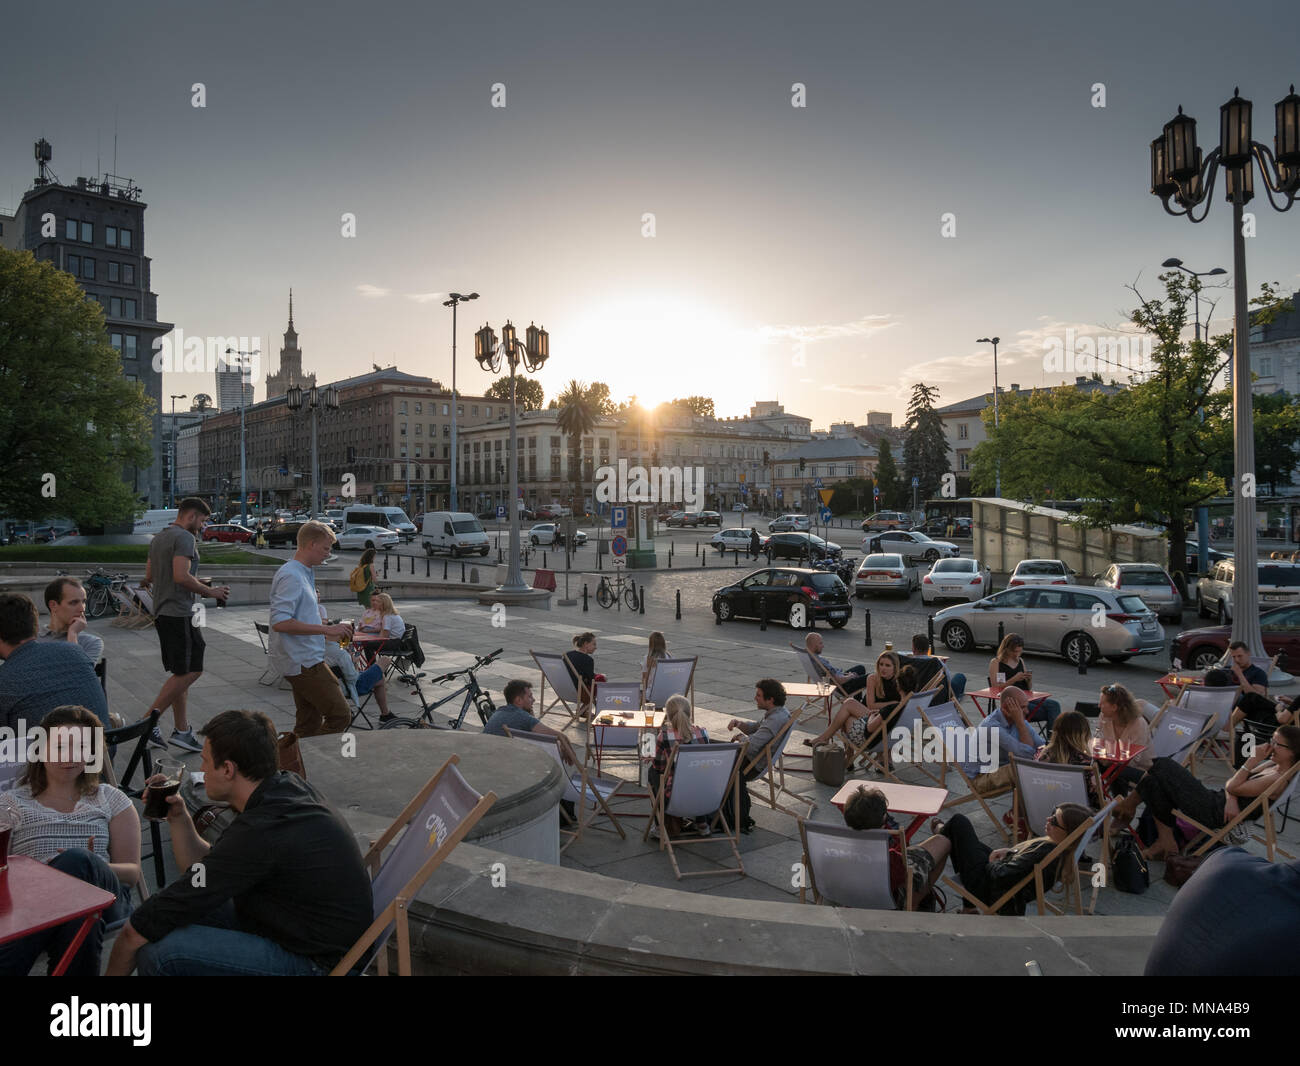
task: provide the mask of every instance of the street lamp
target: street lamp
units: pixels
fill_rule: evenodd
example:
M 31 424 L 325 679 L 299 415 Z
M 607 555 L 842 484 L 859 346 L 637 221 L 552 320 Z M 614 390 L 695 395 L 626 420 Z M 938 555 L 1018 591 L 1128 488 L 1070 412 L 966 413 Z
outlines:
M 304 391 L 306 395 L 306 403 L 311 412 L 312 500 L 310 514 L 313 518 L 322 511 L 318 444 L 317 421 L 318 411 L 321 407 L 331 410 L 337 410 L 339 406 L 338 389 L 332 385 L 321 388 L 314 386 L 307 391 L 296 385 L 286 389 L 286 403 L 289 409 L 296 412 L 304 406 Z
M 246 468 L 245 419 L 245 382 L 242 364 L 240 370 L 240 460 L 241 525 L 247 526 L 247 491 Z M 255 349 L 250 351 L 238 350 L 228 347 L 225 354 L 234 354 L 244 357 L 251 357 L 259 354 L 261 349 Z
M 1228 273 L 1222 268 L 1217 267 L 1207 272 L 1196 272 L 1186 267 L 1180 259 L 1171 257 L 1162 263 L 1162 267 L 1177 269 L 1189 274 L 1195 279 L 1191 285 L 1194 297 L 1195 341 L 1199 343 L 1201 339 L 1201 322 L 1199 316 L 1199 295 L 1200 287 L 1199 278 L 1207 276 L 1219 276 Z M 1198 572 L 1203 575 L 1208 571 L 1209 560 L 1208 555 L 1209 526 L 1208 507 L 1202 504 L 1197 510 L 1198 554 Z M 1204 419 L 1203 408 L 1199 413 L 1200 419 Z
M 458 509 L 457 467 L 459 459 L 457 448 L 457 402 L 456 379 L 456 311 L 459 303 L 471 301 L 479 298 L 479 294 L 475 292 L 465 295 L 449 292 L 449 298 L 442 306 L 450 306 L 453 311 L 453 347 L 452 358 L 451 449 L 452 461 L 450 471 L 450 510 L 455 513 Z
M 509 461 L 510 499 L 508 506 L 510 520 L 509 567 L 506 582 L 496 590 L 503 593 L 523 593 L 529 591 L 523 581 L 519 566 L 520 544 L 520 520 L 519 509 L 515 502 L 518 494 L 518 460 L 516 406 L 516 387 L 517 369 L 521 360 L 528 373 L 536 374 L 549 359 L 549 333 L 530 323 L 523 345 L 517 338 L 515 328 L 508 319 L 499 344 L 491 325 L 485 324 L 475 335 L 475 358 L 485 372 L 495 374 L 501 371 L 503 355 L 508 365 L 510 378 L 510 448 Z
M 1196 121 L 1183 114 L 1181 106 L 1150 146 L 1151 190 L 1168 213 L 1198 223 L 1206 219 L 1218 169 L 1224 169 L 1227 197 L 1233 206 L 1234 304 L 1233 401 L 1234 459 L 1234 555 L 1247 564 L 1234 567 L 1232 639 L 1246 643 L 1253 657 L 1264 654 L 1258 609 L 1257 546 L 1254 507 L 1254 440 L 1251 377 L 1249 358 L 1249 319 L 1243 224 L 1244 206 L 1254 197 L 1254 170 L 1257 161 L 1268 200 L 1279 211 L 1289 210 L 1300 191 L 1300 98 L 1292 84 L 1289 95 L 1275 105 L 1275 153 L 1251 138 L 1252 105 L 1234 89 L 1234 96 L 1220 108 L 1220 142 L 1204 160 L 1196 141 Z M 1199 217 L 1193 212 L 1204 203 Z M 1283 202 L 1273 200 L 1276 192 Z
M 175 481 L 177 464 L 176 459 L 176 440 L 175 403 L 177 399 L 187 399 L 189 394 L 169 394 L 171 402 L 171 427 L 172 431 L 171 450 L 171 460 L 169 478 L 169 508 L 175 506 Z
M 997 347 L 1000 342 L 1000 337 L 986 337 L 977 339 L 977 343 L 991 343 L 993 347 L 993 356 L 995 387 L 993 397 L 993 402 L 995 417 L 995 430 L 999 425 L 999 411 L 997 353 Z M 1000 459 L 996 462 L 995 479 L 995 495 L 1001 499 L 1000 464 Z

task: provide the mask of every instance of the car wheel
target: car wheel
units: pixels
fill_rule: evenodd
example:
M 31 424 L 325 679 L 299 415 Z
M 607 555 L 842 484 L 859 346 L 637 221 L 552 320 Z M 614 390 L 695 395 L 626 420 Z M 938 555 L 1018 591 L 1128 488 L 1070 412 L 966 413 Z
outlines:
M 926 551 L 924 558 L 926 561 L 932 564 L 940 558 L 940 553 L 935 549 L 931 549 Z
M 944 626 L 941 632 L 941 639 L 949 651 L 958 653 L 968 651 L 974 648 L 973 634 L 967 625 L 958 621 L 953 621 Z
M 1222 652 L 1212 647 L 1204 647 L 1193 651 L 1190 657 L 1188 668 L 1192 670 L 1208 670 L 1214 667 L 1222 657 Z
M 480 550 L 479 554 L 484 557 L 488 556 L 489 550 L 488 546 L 483 546 Z
M 844 628 L 847 624 L 848 620 L 847 618 L 841 619 L 828 619 L 829 624 L 832 628 L 839 629 Z
M 434 550 L 432 545 L 426 542 L 423 546 L 427 556 L 431 558 L 434 554 Z
M 717 600 L 714 605 L 714 610 L 716 615 L 719 620 L 724 622 L 734 618 L 734 612 L 730 603 L 725 600 Z
M 1228 624 L 1231 620 L 1231 614 L 1226 601 L 1222 599 L 1218 601 L 1217 610 L 1217 616 L 1219 624 Z
M 1077 667 L 1082 659 L 1090 666 L 1099 660 L 1099 650 L 1094 640 L 1086 634 L 1077 632 L 1066 636 L 1062 646 L 1062 652 L 1072 665 Z

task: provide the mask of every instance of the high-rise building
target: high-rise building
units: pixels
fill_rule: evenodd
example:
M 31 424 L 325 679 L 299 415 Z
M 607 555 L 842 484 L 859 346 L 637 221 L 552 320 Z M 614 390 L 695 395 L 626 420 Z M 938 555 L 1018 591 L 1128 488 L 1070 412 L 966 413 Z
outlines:
M 288 327 L 284 334 L 284 345 L 280 350 L 279 368 L 276 373 L 267 375 L 266 380 L 267 393 L 266 399 L 273 399 L 285 396 L 289 388 L 295 385 L 307 390 L 315 386 L 316 378 L 314 374 L 304 374 L 302 367 L 302 353 L 298 345 L 298 336 L 294 327 L 293 312 L 292 290 L 289 291 L 289 314 Z
M 151 261 L 145 254 L 142 190 L 131 181 L 110 173 L 98 178 L 78 177 L 72 185 L 61 184 L 49 167 L 53 152 L 47 140 L 35 143 L 39 173 L 12 216 L 0 216 L 0 242 L 11 249 L 26 250 L 74 276 L 89 298 L 101 304 L 110 341 L 120 354 L 126 379 L 140 382 L 155 405 L 152 428 L 154 462 L 147 468 L 129 468 L 123 473 L 137 495 L 152 507 L 162 506 L 162 489 L 167 443 L 161 429 L 162 374 L 152 366 L 154 342 L 172 330 L 172 324 L 157 320 L 157 295 L 150 290 Z
M 251 380 L 251 369 L 239 362 L 238 357 L 232 357 L 228 363 L 226 357 L 219 356 L 216 378 L 217 407 L 222 411 L 236 410 L 241 406 L 250 406 L 254 401 L 254 386 Z

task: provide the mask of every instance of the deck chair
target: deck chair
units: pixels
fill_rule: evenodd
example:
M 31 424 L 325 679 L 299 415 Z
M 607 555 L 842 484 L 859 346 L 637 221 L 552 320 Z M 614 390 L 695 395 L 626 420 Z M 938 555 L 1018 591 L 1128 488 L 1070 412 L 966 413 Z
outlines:
M 276 686 L 281 690 L 290 690 L 290 685 L 271 660 L 269 651 L 270 631 L 269 623 L 255 622 L 254 626 L 263 651 L 267 656 L 267 665 L 259 679 L 259 684 L 266 686 Z
M 365 970 L 378 956 L 378 973 L 387 975 L 387 956 L 381 952 L 393 933 L 397 933 L 398 973 L 402 976 L 411 976 L 410 932 L 408 922 L 409 906 L 438 865 L 439 866 L 497 800 L 494 791 L 480 795 L 466 782 L 458 769 L 458 756 L 453 754 L 418 792 L 379 839 L 373 843 L 362 860 L 372 878 L 373 922 L 330 973 L 332 977 Z M 386 859 L 383 852 L 401 832 L 401 836 Z
M 824 707 L 829 721 L 832 715 L 832 698 L 837 696 L 841 699 L 853 698 L 844 689 L 830 674 L 819 660 L 804 647 L 794 643 L 788 644 L 799 661 L 810 683 L 815 684 L 826 690 L 825 696 L 808 697 L 797 713 L 801 720 L 805 719 L 808 709 L 820 706 Z
M 1101 812 L 1093 818 L 1082 823 L 1038 862 L 1032 870 L 989 905 L 979 900 L 957 882 L 946 876 L 942 879 L 944 884 L 985 915 L 995 915 L 1016 896 L 1032 881 L 1035 889 L 1035 900 L 1040 916 L 1050 912 L 1057 915 L 1063 914 L 1062 909 L 1055 906 L 1046 899 L 1046 893 L 1053 887 L 1055 882 L 1068 873 L 1065 867 L 1072 862 L 1081 838 L 1094 832 Z M 1060 859 L 1063 863 L 1051 885 L 1046 884 L 1045 871 Z
M 1198 752 L 1210 752 L 1216 745 L 1219 749 L 1218 754 L 1227 761 L 1231 751 L 1231 735 L 1228 731 L 1234 703 L 1239 693 L 1238 687 L 1208 687 L 1196 685 L 1185 687 L 1180 694 L 1177 705 L 1195 711 L 1212 711 L 1216 719 L 1210 724 L 1206 737 L 1192 754 L 1192 766 Z
M 941 787 L 946 787 L 947 774 L 951 770 L 966 785 L 967 794 L 952 797 L 943 804 L 945 810 L 974 801 L 979 803 L 992 824 L 1005 842 L 1010 842 L 1011 836 L 1000 818 L 988 804 L 987 800 L 1004 796 L 1012 792 L 1014 785 L 1009 784 L 999 789 L 982 792 L 976 791 L 973 781 L 981 772 L 980 764 L 971 757 L 973 753 L 969 749 L 979 727 L 968 726 L 955 704 L 950 702 L 917 709 L 923 722 L 938 732 L 943 739 L 943 753 L 938 782 Z
M 1251 664 L 1263 670 L 1267 676 L 1270 684 L 1284 685 L 1290 680 L 1290 676 L 1282 672 L 1274 678 L 1274 672 L 1281 657 L 1280 653 L 1272 656 L 1251 656 Z M 1231 655 L 1231 649 L 1225 651 L 1216 666 L 1220 668 L 1230 669 Z
M 153 623 L 153 604 L 150 592 L 136 585 L 127 584 L 121 589 L 113 589 L 112 594 L 118 614 L 109 624 L 124 628 L 139 629 L 151 627 Z
M 812 889 L 812 903 L 875 910 L 898 910 L 890 880 L 890 838 L 897 840 L 906 866 L 906 911 L 912 909 L 912 868 L 906 861 L 907 849 L 904 830 L 854 830 L 842 825 L 808 822 L 800 818 L 799 827 L 803 848 L 803 880 Z M 801 885 L 799 902 L 806 903 L 805 888 Z
M 1014 822 L 1019 840 L 1020 815 L 1024 817 L 1032 836 L 1042 835 L 1044 825 L 1055 809 L 1063 803 L 1076 803 L 1088 809 L 1095 809 L 1089 795 L 1089 783 L 1098 797 L 1103 795 L 1095 763 L 1080 765 L 1051 763 L 1022 758 L 1014 755 L 1009 758 L 1015 781 Z
M 421 647 L 418 634 L 418 627 L 407 624 L 401 637 L 394 639 L 390 638 L 369 646 L 366 650 L 370 663 L 378 662 L 381 657 L 387 657 L 389 661 L 384 667 L 385 678 L 395 676 L 405 683 L 418 685 L 420 678 L 425 675 L 418 670 L 427 659 Z
M 1151 758 L 1166 757 L 1173 758 L 1181 764 L 1195 771 L 1195 754 L 1202 741 L 1211 735 L 1216 723 L 1217 712 L 1213 709 L 1197 709 L 1171 704 L 1165 707 L 1151 725 Z
M 1277 846 L 1273 815 L 1275 810 L 1288 802 L 1296 792 L 1300 763 L 1296 763 L 1275 781 L 1266 791 L 1255 797 L 1242 807 L 1239 814 L 1220 829 L 1212 830 L 1180 810 L 1174 810 L 1177 816 L 1194 827 L 1206 838 L 1202 844 L 1200 836 L 1192 843 L 1200 843 L 1190 854 L 1201 856 L 1212 848 L 1226 843 L 1226 836 L 1237 825 L 1244 824 L 1252 811 L 1262 808 L 1261 818 L 1265 828 L 1265 839 L 1255 838 L 1258 842 L 1266 844 L 1269 861 L 1276 861 L 1275 852 L 1281 852 L 1288 860 L 1294 857 Z
M 723 807 L 730 792 L 734 809 L 739 810 L 739 767 L 748 745 L 724 742 L 679 744 L 674 747 L 659 787 L 652 797 L 652 817 L 645 830 L 643 841 L 648 839 L 651 825 L 659 826 L 660 850 L 667 850 L 676 878 L 745 872 L 738 848 L 738 828 L 728 824 Z M 678 865 L 675 847 L 724 844 L 728 845 L 737 867 L 683 873 Z M 713 830 L 711 836 L 691 836 L 669 833 L 668 816 L 691 819 L 708 816 Z M 667 805 L 663 800 L 664 785 L 671 779 L 672 786 Z
M 783 762 L 785 749 L 798 720 L 796 715 L 791 712 L 785 725 L 764 747 L 743 763 L 740 773 L 741 787 L 748 788 L 751 783 L 759 786 L 758 791 L 751 791 L 751 797 L 775 810 L 779 810 L 796 818 L 808 818 L 817 804 L 804 796 L 789 789 L 785 783 Z M 809 808 L 803 816 L 778 802 L 779 794 L 791 797 Z M 745 779 L 755 766 L 766 765 L 767 769 L 750 782 Z M 763 796 L 762 784 L 767 785 Z
M 1062 870 L 1060 877 L 1064 884 L 1066 905 L 1073 897 L 1076 914 L 1083 915 L 1083 883 L 1084 871 L 1081 865 L 1088 847 L 1100 831 L 1105 851 L 1104 865 L 1110 869 L 1111 859 L 1107 834 L 1110 815 L 1119 798 L 1115 797 L 1093 816 L 1090 830 L 1081 836 L 1073 850 L 1068 867 Z M 1095 913 L 1095 906 L 1100 884 L 1096 884 L 1093 889 L 1087 912 L 1090 916 Z
M 698 660 L 697 656 L 689 657 L 671 657 L 658 659 L 653 667 L 644 696 L 644 702 L 661 708 L 670 696 L 677 694 L 685 695 L 694 704 L 693 679 Z
M 588 827 L 617 832 L 621 839 L 626 839 L 626 835 L 618 818 L 609 805 L 609 800 L 615 797 L 626 782 L 622 779 L 590 774 L 586 765 L 575 769 L 564 762 L 556 737 L 541 733 L 516 731 L 504 726 L 507 737 L 537 744 L 549 752 L 559 765 L 566 781 L 563 799 L 574 806 L 575 816 L 571 819 L 561 806 L 560 813 L 562 820 L 574 826 L 572 830 L 560 829 L 561 835 L 569 838 L 561 848 L 561 854 L 581 839 L 584 829 Z M 612 830 L 593 824 L 602 814 L 611 822 Z M 588 811 L 596 812 L 589 821 L 587 817 Z
M 925 725 L 921 711 L 928 706 L 938 694 L 935 688 L 911 694 L 894 720 L 893 730 L 905 730 L 910 737 L 918 736 L 918 727 L 923 730 Z M 924 767 L 921 758 L 909 760 L 909 765 L 913 765 L 925 776 L 939 784 L 940 779 Z
M 586 755 L 588 761 L 594 760 L 597 773 L 600 772 L 602 759 L 607 757 L 640 760 L 641 729 L 631 727 L 599 725 L 595 720 L 600 714 L 625 712 L 640 713 L 642 706 L 642 690 L 639 682 L 607 682 L 599 683 L 588 728 Z M 612 755 L 606 755 L 607 749 L 611 751 Z
M 154 708 L 148 715 L 130 725 L 105 731 L 104 742 L 106 747 L 124 744 L 135 741 L 127 766 L 117 785 L 131 799 L 140 801 L 143 808 L 144 782 L 153 775 L 153 762 L 149 747 L 150 736 L 162 712 Z M 141 817 L 150 838 L 151 853 L 141 855 L 142 862 L 146 859 L 153 858 L 156 883 L 161 889 L 166 883 L 163 848 L 159 821 Z M 133 785 L 137 769 L 141 771 L 140 786 Z
M 557 653 L 540 653 L 530 650 L 530 654 L 542 674 L 538 705 L 541 709 L 536 716 L 542 721 L 558 704 L 564 713 L 568 714 L 570 723 L 578 721 L 583 703 L 578 684 L 562 655 Z M 546 686 L 549 681 L 554 697 L 550 703 L 546 704 Z

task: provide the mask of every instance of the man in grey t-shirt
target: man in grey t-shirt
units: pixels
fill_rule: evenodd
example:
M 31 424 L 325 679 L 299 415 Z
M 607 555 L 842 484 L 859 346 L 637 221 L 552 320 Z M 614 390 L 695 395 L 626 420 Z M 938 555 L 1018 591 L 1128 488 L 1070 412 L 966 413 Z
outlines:
M 200 752 L 203 747 L 189 726 L 187 711 L 188 688 L 202 675 L 205 644 L 201 627 L 194 624 L 192 609 L 196 597 L 211 597 L 223 605 L 230 590 L 226 587 L 212 587 L 199 581 L 195 575 L 198 564 L 197 535 L 211 512 L 206 502 L 196 497 L 187 497 L 179 503 L 177 516 L 173 523 L 154 536 L 150 544 L 144 587 L 152 585 L 155 619 L 164 668 L 172 674 L 163 685 L 152 706 L 161 711 L 172 708 L 176 714 L 171 743 L 186 750 Z M 157 747 L 166 748 L 160 730 L 156 726 L 150 741 Z
M 50 615 L 50 625 L 37 639 L 41 641 L 64 641 L 75 644 L 83 650 L 94 665 L 103 657 L 103 640 L 86 630 L 86 591 L 79 580 L 69 576 L 60 576 L 46 586 L 43 597 Z

